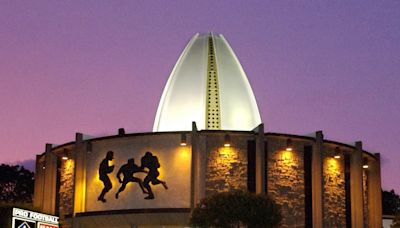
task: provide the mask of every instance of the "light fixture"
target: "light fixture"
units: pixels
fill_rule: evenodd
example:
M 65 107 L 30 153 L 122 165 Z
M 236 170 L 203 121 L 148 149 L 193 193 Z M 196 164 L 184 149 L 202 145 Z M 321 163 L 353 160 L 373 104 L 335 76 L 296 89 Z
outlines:
M 336 147 L 335 150 L 334 158 L 336 159 L 340 159 L 341 157 L 340 152 L 340 148 L 338 147 Z
M 181 136 L 181 140 L 180 145 L 182 146 L 186 146 L 187 144 L 186 134 L 184 133 L 182 133 Z
M 369 167 L 368 163 L 368 159 L 366 158 L 364 158 L 363 161 L 363 166 L 361 166 L 365 169 L 368 169 Z
M 231 146 L 231 142 L 230 137 L 228 134 L 226 134 L 224 140 L 224 146 L 226 147 L 230 147 Z
M 288 151 L 292 151 L 293 150 L 293 146 L 292 141 L 289 137 L 286 142 L 286 149 L 284 150 Z
M 68 160 L 69 158 L 68 157 L 68 153 L 67 149 L 64 149 L 62 154 L 62 158 L 61 156 L 62 160 Z

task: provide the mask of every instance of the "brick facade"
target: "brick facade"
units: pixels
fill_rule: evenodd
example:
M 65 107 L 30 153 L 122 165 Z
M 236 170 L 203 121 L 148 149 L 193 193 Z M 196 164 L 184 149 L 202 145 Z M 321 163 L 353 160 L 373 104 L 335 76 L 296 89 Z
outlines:
M 368 172 L 367 170 L 363 170 L 363 200 L 364 220 L 364 225 L 365 227 L 369 227 L 369 226 L 368 219 L 369 221 L 368 214 L 369 214 L 368 211 Z
M 285 151 L 286 143 L 286 139 L 277 139 L 275 140 L 268 140 L 268 147 L 267 182 L 268 194 L 281 206 L 283 219 L 281 227 L 304 227 L 305 216 L 304 211 L 305 211 L 304 204 L 305 197 L 304 190 L 304 177 L 303 152 L 304 144 L 294 142 L 294 148 L 292 152 Z
M 335 152 L 335 147 L 324 147 L 323 156 L 323 205 L 324 227 L 346 227 L 346 223 L 345 184 L 344 162 L 344 158 L 343 154 L 339 159 L 334 158 Z
M 65 220 L 65 215 L 69 215 L 73 214 L 73 208 L 74 186 L 74 160 L 70 159 L 66 161 L 62 160 L 60 170 L 60 180 L 59 197 L 60 203 L 59 201 L 60 209 L 59 207 L 60 213 L 60 225 L 63 227 L 70 227 L 70 224 L 67 224 Z
M 206 189 L 206 195 L 220 192 L 236 190 L 247 190 L 247 141 L 243 140 L 239 141 L 238 139 L 237 142 L 233 136 L 232 141 L 236 142 L 231 147 L 223 147 L 223 137 L 208 137 L 206 146 L 207 148 Z

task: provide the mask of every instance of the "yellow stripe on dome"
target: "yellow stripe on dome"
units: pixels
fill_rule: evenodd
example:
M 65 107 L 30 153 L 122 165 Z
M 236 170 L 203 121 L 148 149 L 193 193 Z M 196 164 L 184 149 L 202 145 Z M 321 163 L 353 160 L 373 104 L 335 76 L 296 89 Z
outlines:
M 220 130 L 221 128 L 220 106 L 219 91 L 218 75 L 217 68 L 214 43 L 213 39 L 211 34 L 208 38 L 208 55 L 207 70 L 206 103 L 206 120 L 205 124 L 207 129 L 212 130 Z

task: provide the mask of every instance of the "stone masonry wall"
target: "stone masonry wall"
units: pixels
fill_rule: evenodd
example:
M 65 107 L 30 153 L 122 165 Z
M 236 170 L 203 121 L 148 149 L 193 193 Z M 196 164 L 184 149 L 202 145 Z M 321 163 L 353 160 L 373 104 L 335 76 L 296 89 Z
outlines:
M 283 218 L 281 227 L 304 227 L 305 215 L 304 200 L 305 202 L 304 185 L 304 166 L 303 157 L 305 144 L 301 141 L 293 140 L 293 151 L 291 152 L 285 151 L 286 143 L 286 138 L 280 138 L 268 139 L 268 159 L 267 168 L 268 172 L 267 181 L 268 195 L 270 196 L 281 206 Z
M 207 138 L 206 143 L 207 141 L 206 149 L 207 153 L 206 176 L 206 195 L 235 190 L 247 190 L 247 139 L 239 136 L 235 136 L 231 135 L 231 147 L 224 147 L 224 136 L 217 137 L 215 136 Z
M 60 202 L 60 223 L 62 227 L 69 227 L 69 223 L 68 225 L 65 220 L 65 215 L 72 214 L 73 212 L 73 208 L 74 186 L 74 160 L 70 159 L 65 161 L 63 160 L 61 164 L 60 173 L 61 173 L 60 178 L 60 186 L 59 190 Z
M 369 223 L 367 222 L 369 221 L 368 214 L 369 214 L 368 211 L 368 172 L 365 168 L 363 171 L 363 203 L 364 221 L 364 227 L 368 227 Z
M 341 158 L 337 159 L 334 158 L 335 152 L 335 147 L 331 147 L 325 146 L 323 152 L 323 208 L 324 212 L 323 214 L 324 220 L 323 218 L 324 227 L 346 227 L 346 215 L 345 192 L 345 184 L 344 161 L 344 153 L 341 154 Z

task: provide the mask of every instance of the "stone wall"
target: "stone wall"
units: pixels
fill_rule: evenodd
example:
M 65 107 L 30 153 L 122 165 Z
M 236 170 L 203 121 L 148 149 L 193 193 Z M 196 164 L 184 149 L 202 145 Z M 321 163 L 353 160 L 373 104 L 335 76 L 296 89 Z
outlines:
M 207 157 L 206 170 L 206 195 L 235 190 L 247 190 L 247 140 L 242 137 L 240 140 L 235 140 L 237 136 L 231 136 L 232 143 L 231 147 L 224 147 L 224 136 L 213 136 L 211 137 L 207 137 L 206 144 Z
M 66 161 L 62 160 L 60 170 L 60 180 L 59 197 L 60 203 L 59 201 L 60 207 L 59 209 L 60 213 L 60 223 L 62 227 L 69 227 L 69 223 L 68 225 L 65 220 L 65 215 L 71 215 L 73 212 L 74 185 L 74 160 L 70 159 Z
M 368 172 L 365 168 L 363 171 L 363 203 L 364 221 L 364 227 L 368 227 L 369 224 L 368 219 L 369 221 L 368 214 L 369 214 L 368 211 Z
M 293 140 L 294 148 L 292 152 L 285 151 L 286 143 L 286 138 L 281 138 L 277 139 L 275 138 L 268 141 L 267 185 L 268 195 L 270 196 L 281 206 L 283 218 L 281 227 L 304 227 L 305 215 L 305 209 L 304 204 L 305 200 L 304 187 L 304 164 L 303 160 L 304 148 L 304 142 Z
M 339 159 L 334 158 L 335 152 L 335 147 L 331 147 L 325 146 L 323 152 L 323 211 L 324 209 L 323 217 L 324 227 L 346 227 L 346 213 L 345 190 L 345 184 L 344 161 L 344 154 L 342 153 Z

